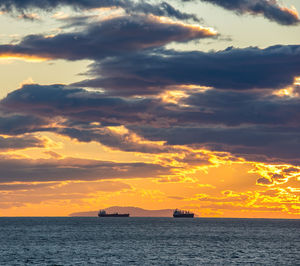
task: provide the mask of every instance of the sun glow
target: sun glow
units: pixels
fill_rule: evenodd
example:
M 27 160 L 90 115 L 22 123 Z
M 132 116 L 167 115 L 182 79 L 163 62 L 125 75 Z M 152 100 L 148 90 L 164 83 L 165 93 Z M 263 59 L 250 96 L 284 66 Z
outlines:
M 295 92 L 295 91 L 294 87 L 286 87 L 288 88 L 281 89 L 273 92 L 273 96 L 274 95 L 281 97 L 298 97 L 299 95 L 299 93 Z M 295 85 L 297 84 L 296 82 Z
M 284 12 L 287 12 L 292 15 L 296 18 L 299 19 L 299 15 L 297 10 L 295 6 L 292 5 L 291 8 L 283 7 L 279 8 Z
M 37 56 L 35 55 L 24 54 L 14 53 L 2 53 L 4 54 L 0 54 L 0 60 L 6 60 L 4 61 L 15 60 L 20 60 L 28 62 L 41 62 L 46 61 L 52 59 L 50 58 Z
M 294 85 L 299 86 L 300 86 L 300 77 L 296 77 L 294 83 Z
M 149 18 L 160 23 L 164 24 L 179 25 L 192 30 L 192 31 L 199 32 L 203 32 L 205 35 L 210 36 L 215 36 L 219 33 L 216 30 L 211 27 L 205 27 L 198 24 L 188 24 L 181 21 L 175 21 L 167 17 L 161 16 L 149 15 Z

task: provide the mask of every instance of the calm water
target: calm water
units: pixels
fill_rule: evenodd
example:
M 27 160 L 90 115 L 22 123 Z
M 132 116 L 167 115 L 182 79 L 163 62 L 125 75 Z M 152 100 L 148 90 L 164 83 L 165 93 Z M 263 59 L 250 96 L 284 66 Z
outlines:
M 262 220 L 240 219 L 184 219 L 162 218 L 0 218 L 0 265 L 217 265 L 253 264 L 270 265 L 300 265 L 300 220 Z

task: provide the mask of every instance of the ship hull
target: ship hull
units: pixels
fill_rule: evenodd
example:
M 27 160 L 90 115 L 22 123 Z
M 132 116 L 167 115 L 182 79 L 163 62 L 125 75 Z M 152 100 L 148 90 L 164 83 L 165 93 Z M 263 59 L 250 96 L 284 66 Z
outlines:
M 98 214 L 99 217 L 129 217 L 129 214 Z
M 194 218 L 194 214 L 177 214 L 179 215 L 174 214 L 173 217 L 176 218 Z

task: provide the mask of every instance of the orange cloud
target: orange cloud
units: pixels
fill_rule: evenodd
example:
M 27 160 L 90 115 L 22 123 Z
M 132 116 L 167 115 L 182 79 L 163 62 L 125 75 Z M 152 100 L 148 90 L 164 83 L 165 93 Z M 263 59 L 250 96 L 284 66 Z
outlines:
M 51 58 L 37 56 L 35 55 L 26 54 L 16 53 L 1 53 L 0 56 L 0 60 L 21 60 L 29 62 L 40 62 L 50 60 Z

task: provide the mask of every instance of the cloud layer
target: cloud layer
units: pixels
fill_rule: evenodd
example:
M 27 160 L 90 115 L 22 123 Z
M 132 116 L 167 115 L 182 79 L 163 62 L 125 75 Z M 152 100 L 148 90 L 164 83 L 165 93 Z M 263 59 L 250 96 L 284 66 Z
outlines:
M 16 159 L 6 156 L 1 156 L 0 165 L 0 183 L 15 182 L 44 182 L 55 181 L 78 180 L 94 180 L 118 178 L 138 178 L 157 177 L 161 175 L 169 173 L 169 169 L 163 167 L 159 165 L 142 163 L 117 163 L 102 161 L 82 159 L 72 158 L 58 159 L 46 159 L 34 160 L 23 158 L 25 159 Z
M 294 25 L 300 22 L 298 14 L 296 10 L 281 6 L 280 5 L 277 0 L 202 0 L 200 1 L 211 3 L 222 7 L 228 10 L 231 10 L 239 14 L 263 15 L 265 18 L 283 25 Z
M 187 94 L 176 103 L 168 102 L 156 97 L 148 98 L 126 98 L 107 95 L 103 93 L 88 91 L 83 89 L 66 87 L 61 85 L 41 86 L 32 84 L 24 86 L 10 94 L 0 102 L 1 109 L 21 112 L 32 118 L 32 121 L 47 121 L 48 117 L 52 116 L 48 123 L 42 125 L 38 123 L 18 133 L 45 131 L 55 132 L 85 142 L 96 141 L 112 148 L 127 151 L 135 151 L 149 153 L 176 152 L 172 145 L 196 145 L 218 151 L 226 151 L 241 156 L 246 157 L 251 155 L 264 156 L 270 160 L 274 158 L 291 163 L 297 163 L 296 158 L 299 158 L 299 121 L 300 101 L 299 97 L 282 97 L 261 91 L 236 92 L 211 89 L 200 92 L 196 91 Z M 9 127 L 3 127 L 2 133 L 16 134 L 15 128 L 11 122 Z M 161 146 L 151 142 L 147 143 L 143 140 L 158 141 L 165 141 L 168 145 Z M 123 126 L 128 129 L 122 132 L 111 128 Z
M 25 149 L 26 148 L 38 147 L 41 148 L 45 146 L 45 144 L 42 140 L 38 138 L 33 136 L 13 137 L 1 137 L 0 135 L 0 151 L 7 150 Z
M 62 33 L 55 36 L 33 35 L 26 36 L 19 44 L 13 45 L 0 45 L 0 56 L 5 57 L 36 57 L 52 59 L 57 59 L 76 60 L 87 59 L 98 60 L 107 57 L 130 53 L 142 50 L 159 47 L 163 46 L 172 42 L 186 42 L 199 39 L 213 37 L 217 35 L 215 31 L 209 28 L 181 23 L 168 20 L 162 20 L 158 17 L 154 16 L 143 16 L 137 15 L 135 16 L 123 16 L 101 21 L 90 23 L 80 31 L 68 33 Z
M 196 51 L 188 52 L 180 52 L 172 50 L 158 50 L 154 52 L 144 52 L 116 57 L 97 62 L 91 65 L 89 74 L 96 78 L 74 84 L 80 86 L 104 88 L 110 90 L 117 90 L 116 94 L 129 93 L 131 89 L 133 94 L 137 93 L 138 88 L 142 88 L 140 93 L 153 93 L 150 91 L 156 89 L 160 90 L 168 86 L 187 84 L 214 87 L 219 89 L 234 90 L 265 89 L 279 89 L 294 83 L 294 78 L 300 75 L 300 46 L 296 45 L 292 46 L 277 45 L 262 49 L 256 47 L 252 47 L 241 49 L 231 47 L 223 51 L 201 52 Z
M 200 21 L 195 15 L 182 12 L 175 8 L 171 5 L 166 2 L 162 2 L 157 4 L 152 4 L 145 1 L 117 0 L 20 0 L 0 0 L 0 10 L 8 13 L 15 12 L 23 13 L 26 17 L 26 12 L 30 11 L 34 9 L 40 9 L 46 11 L 50 11 L 54 8 L 65 6 L 69 6 L 79 11 L 83 9 L 103 8 L 114 7 L 119 7 L 124 9 L 128 13 L 136 12 L 140 13 L 149 14 L 153 14 L 159 16 L 167 16 L 174 17 L 178 19 L 191 19 L 195 21 Z

